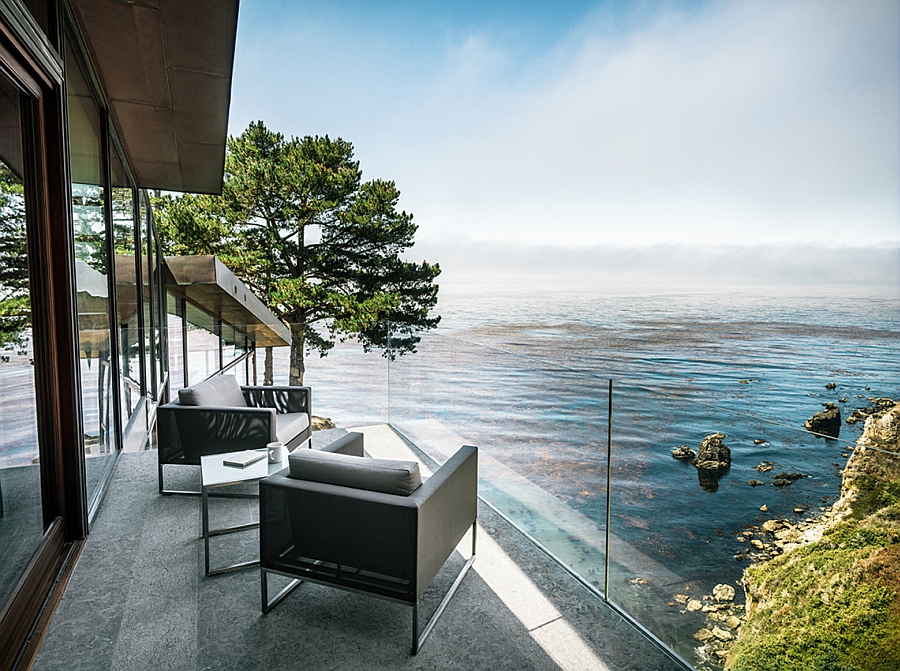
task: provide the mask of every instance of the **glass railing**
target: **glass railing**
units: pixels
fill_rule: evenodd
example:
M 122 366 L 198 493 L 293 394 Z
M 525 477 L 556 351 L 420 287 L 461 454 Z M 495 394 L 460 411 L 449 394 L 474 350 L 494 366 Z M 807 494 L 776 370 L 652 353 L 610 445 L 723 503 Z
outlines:
M 514 356 L 506 352 L 447 337 L 431 336 L 415 355 L 400 357 L 390 363 L 390 425 L 435 460 L 441 463 L 463 444 L 479 445 L 479 485 L 481 497 L 599 591 L 604 591 L 607 493 L 608 381 L 547 362 Z
M 479 445 L 480 498 L 509 520 L 592 591 L 631 620 L 687 667 L 718 669 L 743 614 L 744 594 L 740 583 L 744 568 L 781 552 L 772 533 L 762 528 L 768 520 L 783 520 L 794 527 L 818 516 L 840 494 L 842 469 L 864 424 L 841 424 L 841 439 L 826 438 L 803 430 L 803 422 L 828 399 L 756 380 L 654 375 L 628 379 L 581 367 L 571 355 L 563 363 L 517 351 L 466 340 L 448 332 L 426 334 L 414 354 L 393 358 L 364 353 L 357 343 L 339 344 L 325 359 L 307 358 L 307 383 L 314 387 L 314 414 L 330 416 L 344 427 L 386 423 L 437 464 L 446 460 L 461 444 Z M 729 467 L 701 469 L 671 453 L 682 446 L 697 453 L 705 438 L 719 433 L 730 454 Z M 861 393 L 841 405 L 846 419 L 854 406 L 868 403 Z
M 741 580 L 744 569 L 754 561 L 763 561 L 780 553 L 772 534 L 762 528 L 768 520 L 785 520 L 793 525 L 818 516 L 841 492 L 840 468 L 851 449 L 847 441 L 831 439 L 699 400 L 699 390 L 686 390 L 683 394 L 663 393 L 637 385 L 614 382 L 612 412 L 609 582 L 608 599 L 693 666 L 716 668 L 736 631 L 745 604 Z M 672 453 L 683 445 L 697 454 L 702 444 L 715 434 L 731 455 L 729 467 L 697 468 L 690 457 L 677 460 Z M 719 590 L 720 600 L 713 595 L 718 584 L 731 589 Z
M 382 418 L 436 462 L 442 462 L 464 442 L 480 447 L 480 496 L 524 532 L 582 582 L 642 628 L 686 666 L 718 669 L 743 610 L 744 597 L 740 582 L 744 568 L 780 552 L 762 525 L 773 518 L 794 524 L 817 516 L 840 494 L 840 471 L 862 426 L 843 426 L 841 440 L 829 439 L 763 418 L 771 409 L 753 403 L 753 393 L 741 399 L 701 385 L 641 384 L 640 380 L 625 380 L 433 332 L 424 338 L 416 354 L 396 358 L 383 369 L 384 359 L 357 354 L 360 363 L 366 360 L 365 391 L 353 380 L 353 390 L 335 407 L 335 415 L 357 417 L 362 397 L 376 402 L 368 419 Z M 703 470 L 671 453 L 682 445 L 696 453 L 706 437 L 717 433 L 730 451 L 730 466 Z M 386 414 L 377 402 L 382 383 L 386 375 L 389 401 Z M 778 392 L 768 387 L 758 398 L 764 399 Z

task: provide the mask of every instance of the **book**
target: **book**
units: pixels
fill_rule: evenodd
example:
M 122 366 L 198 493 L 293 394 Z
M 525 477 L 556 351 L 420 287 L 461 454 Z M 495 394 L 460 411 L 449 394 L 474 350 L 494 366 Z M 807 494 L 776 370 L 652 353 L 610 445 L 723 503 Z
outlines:
M 267 457 L 267 452 L 245 451 L 243 452 L 237 453 L 223 460 L 224 465 L 239 467 L 245 467 Z

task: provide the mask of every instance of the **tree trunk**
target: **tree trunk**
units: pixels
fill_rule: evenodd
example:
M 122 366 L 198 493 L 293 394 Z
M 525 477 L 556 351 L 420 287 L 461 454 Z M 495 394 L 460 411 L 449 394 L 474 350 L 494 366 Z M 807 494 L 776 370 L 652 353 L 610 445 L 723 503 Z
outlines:
M 304 356 L 304 325 L 293 323 L 290 325 L 292 336 L 290 364 L 290 379 L 289 384 L 293 386 L 302 386 L 305 371 Z
M 263 384 L 266 386 L 271 386 L 274 384 L 273 377 L 273 347 L 270 346 L 265 348 L 264 378 Z

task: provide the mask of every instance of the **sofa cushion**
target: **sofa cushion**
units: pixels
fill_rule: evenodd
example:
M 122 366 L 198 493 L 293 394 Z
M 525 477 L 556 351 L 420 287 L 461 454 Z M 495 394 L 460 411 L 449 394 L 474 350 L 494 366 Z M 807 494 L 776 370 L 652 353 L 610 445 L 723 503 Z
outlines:
M 293 451 L 289 456 L 290 477 L 310 481 L 403 496 L 409 495 L 421 486 L 422 482 L 417 462 L 368 458 L 314 450 L 301 449 Z
M 276 414 L 275 418 L 276 422 L 276 428 L 277 440 L 287 445 L 289 443 L 302 432 L 309 427 L 309 415 L 303 411 L 296 413 L 292 413 Z
M 213 406 L 248 407 L 237 379 L 232 375 L 219 375 L 193 386 L 179 390 L 179 404 L 187 406 Z

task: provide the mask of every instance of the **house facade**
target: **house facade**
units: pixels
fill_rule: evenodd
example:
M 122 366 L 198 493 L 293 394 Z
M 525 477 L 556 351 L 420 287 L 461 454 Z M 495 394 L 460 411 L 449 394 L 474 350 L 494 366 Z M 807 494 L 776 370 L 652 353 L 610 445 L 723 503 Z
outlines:
M 152 447 L 155 409 L 173 390 L 227 369 L 249 382 L 254 375 L 256 346 L 286 344 L 287 330 L 218 262 L 165 261 L 155 227 L 147 189 L 215 193 L 221 190 L 238 10 L 237 0 L 0 0 L 0 521 L 0 669 L 28 668 L 88 533 L 120 453 Z

